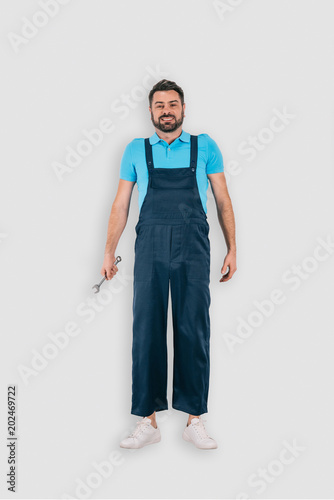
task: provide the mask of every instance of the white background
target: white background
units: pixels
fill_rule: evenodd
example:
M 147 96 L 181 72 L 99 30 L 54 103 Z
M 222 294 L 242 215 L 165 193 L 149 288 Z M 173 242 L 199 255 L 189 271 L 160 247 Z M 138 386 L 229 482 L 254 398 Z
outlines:
M 76 485 L 86 483 L 86 498 L 239 498 L 333 498 L 333 249 L 317 251 L 320 239 L 333 241 L 333 26 L 334 4 L 328 0 L 226 0 L 219 10 L 211 0 L 141 0 L 73 0 L 59 7 L 59 12 L 15 50 L 8 35 L 21 35 L 27 21 L 39 20 L 40 1 L 1 0 L 1 119 L 0 250 L 1 282 L 1 495 L 12 498 L 83 498 Z M 133 428 L 138 418 L 130 413 L 131 391 L 132 292 L 135 225 L 138 219 L 138 194 L 135 186 L 128 222 L 117 249 L 122 258 L 116 279 L 102 285 L 104 302 L 95 313 L 80 315 L 80 311 L 95 310 L 86 302 L 95 297 L 90 287 L 100 279 L 108 219 L 118 184 L 120 161 L 126 144 L 136 137 L 147 137 L 153 133 L 143 81 L 149 90 L 157 82 L 148 67 L 177 82 L 184 89 L 187 108 L 184 128 L 188 133 L 209 133 L 221 149 L 237 223 L 238 271 L 229 283 L 218 282 L 226 248 L 210 186 L 208 190 L 208 216 L 211 246 L 211 369 L 207 431 L 218 441 L 219 449 L 202 452 L 180 438 L 188 416 L 171 408 L 171 378 L 168 389 L 170 410 L 159 414 L 162 442 L 133 452 L 119 448 L 119 441 Z M 92 130 L 108 117 L 115 127 L 75 168 L 58 178 L 53 167 L 56 161 L 64 164 L 68 146 L 75 149 L 84 136 L 83 129 Z M 9 495 L 6 484 L 7 462 L 7 385 L 17 385 L 17 493 Z M 63 332 L 68 322 L 75 322 L 81 332 L 24 383 L 18 367 L 32 368 L 33 349 L 41 353 L 52 342 L 48 334 Z M 254 301 L 266 301 L 277 288 L 285 301 L 272 306 L 272 315 L 260 317 Z M 258 135 L 268 141 L 252 158 L 242 152 L 242 143 Z M 291 116 L 281 131 L 267 135 L 275 109 Z M 113 472 L 100 481 L 93 464 L 115 459 Z M 236 333 L 241 320 L 251 323 L 256 318 L 260 324 L 248 328 L 247 339 Z M 259 467 L 269 471 L 261 489 L 248 481 L 259 474 Z M 123 114 L 111 107 L 126 94 L 132 96 Z M 172 330 L 169 310 L 168 344 L 170 364 L 172 360 Z M 299 448 L 294 456 L 284 452 L 286 442 Z M 229 349 L 226 332 L 241 342 Z M 277 462 L 284 456 L 292 458 L 289 464 Z

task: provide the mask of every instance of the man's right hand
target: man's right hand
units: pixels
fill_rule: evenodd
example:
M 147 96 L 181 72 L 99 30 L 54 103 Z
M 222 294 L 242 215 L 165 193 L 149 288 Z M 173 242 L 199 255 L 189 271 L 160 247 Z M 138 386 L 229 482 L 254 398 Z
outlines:
M 103 265 L 101 269 L 101 274 L 102 276 L 106 276 L 106 279 L 109 280 L 113 278 L 117 272 L 118 268 L 114 263 L 116 259 L 114 255 L 115 254 L 105 254 L 104 259 Z

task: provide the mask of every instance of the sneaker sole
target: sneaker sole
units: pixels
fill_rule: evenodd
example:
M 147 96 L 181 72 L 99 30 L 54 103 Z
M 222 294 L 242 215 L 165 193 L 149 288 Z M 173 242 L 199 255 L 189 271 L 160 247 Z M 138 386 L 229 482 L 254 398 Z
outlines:
M 202 447 L 196 445 L 189 437 L 185 431 L 184 431 L 182 435 L 183 439 L 188 442 L 192 443 L 196 448 L 206 450 L 217 449 L 218 447 L 218 445 L 214 447 L 210 448 Z
M 161 436 L 160 436 L 149 442 L 145 443 L 140 446 L 136 447 L 130 447 L 124 446 L 120 444 L 120 447 L 126 449 L 140 449 L 146 446 L 151 444 L 155 444 L 161 441 Z

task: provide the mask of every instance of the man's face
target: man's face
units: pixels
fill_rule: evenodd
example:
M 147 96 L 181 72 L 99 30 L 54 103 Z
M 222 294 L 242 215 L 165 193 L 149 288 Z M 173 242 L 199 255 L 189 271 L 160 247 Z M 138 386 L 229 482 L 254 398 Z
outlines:
M 172 90 L 168 91 L 158 91 L 153 94 L 152 105 L 149 109 L 151 113 L 151 118 L 154 126 L 158 129 L 166 133 L 173 132 L 181 126 L 184 119 L 185 104 L 181 105 L 181 100 L 178 92 Z

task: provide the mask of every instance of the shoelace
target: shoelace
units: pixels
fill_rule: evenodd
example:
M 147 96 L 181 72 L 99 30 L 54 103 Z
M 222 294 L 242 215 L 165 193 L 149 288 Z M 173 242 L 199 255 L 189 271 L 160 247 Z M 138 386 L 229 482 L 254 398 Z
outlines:
M 148 421 L 140 420 L 136 422 L 137 426 L 133 432 L 128 436 L 130 437 L 137 437 L 149 424 L 149 422 Z
M 199 421 L 195 423 L 191 424 L 195 427 L 194 428 L 198 434 L 201 439 L 211 439 L 209 435 L 208 435 L 203 422 L 206 422 L 207 420 L 200 418 L 199 417 Z

